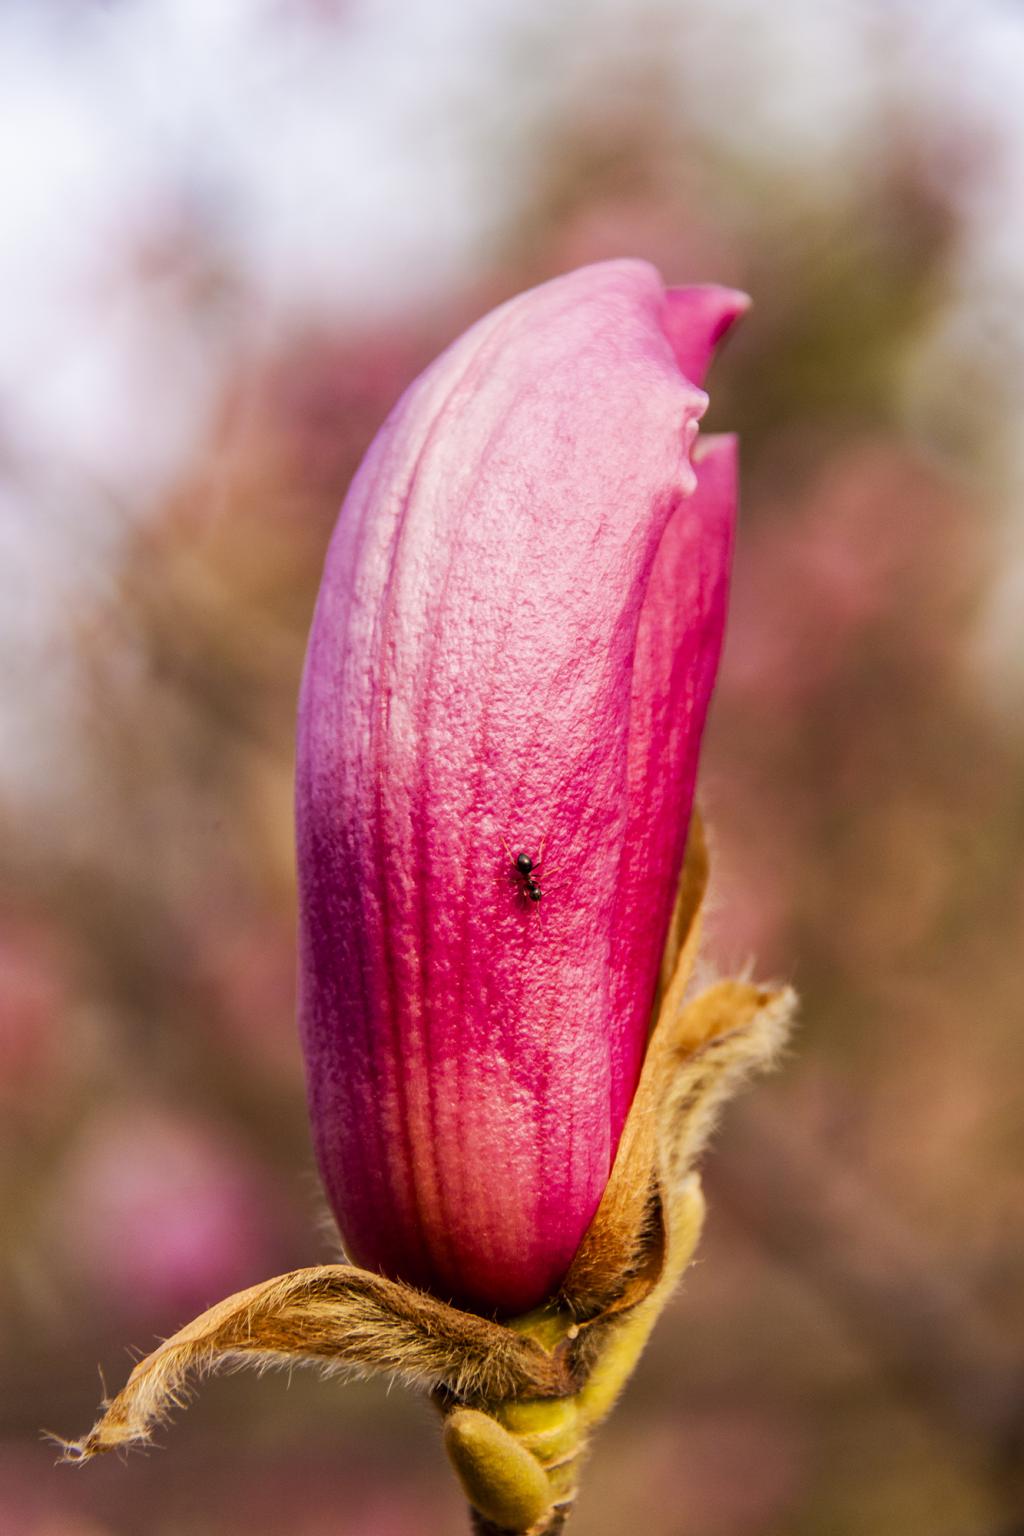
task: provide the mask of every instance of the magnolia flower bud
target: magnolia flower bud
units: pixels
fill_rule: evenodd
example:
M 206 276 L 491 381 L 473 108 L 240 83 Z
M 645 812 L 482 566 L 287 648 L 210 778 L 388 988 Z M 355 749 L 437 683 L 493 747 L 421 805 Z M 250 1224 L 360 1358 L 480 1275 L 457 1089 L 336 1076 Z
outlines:
M 556 1290 L 600 1201 L 640 1072 L 661 956 L 685 844 L 698 751 L 722 637 L 736 498 L 733 438 L 695 439 L 708 399 L 699 386 L 716 341 L 746 306 L 742 295 L 715 286 L 667 290 L 646 263 L 618 260 L 580 269 L 515 298 L 474 325 L 407 390 L 376 437 L 351 487 L 332 540 L 309 645 L 300 709 L 297 800 L 301 925 L 301 1023 L 317 1161 L 352 1260 L 477 1309 L 522 1312 Z
M 793 993 L 725 979 L 690 995 L 708 861 L 698 821 L 689 827 L 699 744 L 721 644 L 736 497 L 734 440 L 695 440 L 706 397 L 699 386 L 716 340 L 745 306 L 742 296 L 716 287 L 666 291 L 651 266 L 626 260 L 583 269 L 517 298 L 474 326 L 409 389 L 375 439 L 349 493 L 331 546 L 310 642 L 300 708 L 297 790 L 302 1031 L 317 1159 L 352 1263 L 318 1265 L 260 1282 L 212 1307 L 141 1360 L 88 1434 L 63 1446 L 71 1461 L 143 1442 L 197 1374 L 228 1365 L 308 1362 L 381 1371 L 428 1392 L 444 1419 L 443 1443 L 481 1536 L 557 1536 L 570 1512 L 589 1438 L 614 1405 L 698 1241 L 704 1207 L 695 1165 L 723 1101 L 779 1054 L 794 1010 Z

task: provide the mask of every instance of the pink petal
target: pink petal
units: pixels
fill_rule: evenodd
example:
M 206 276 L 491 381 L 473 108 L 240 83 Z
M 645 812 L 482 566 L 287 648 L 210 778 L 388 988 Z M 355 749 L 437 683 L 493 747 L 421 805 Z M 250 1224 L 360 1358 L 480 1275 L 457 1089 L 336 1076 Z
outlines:
M 702 385 L 717 346 L 750 305 L 749 296 L 738 290 L 708 284 L 674 288 L 666 291 L 664 325 L 681 373 L 695 384 Z
M 688 453 L 707 398 L 679 371 L 708 355 L 724 306 L 690 302 L 692 335 L 652 267 L 624 260 L 579 270 L 519 297 L 476 324 L 410 388 L 377 436 L 350 489 L 329 553 L 307 659 L 300 715 L 297 795 L 302 945 L 302 1023 L 317 1160 L 348 1249 L 354 1260 L 484 1310 L 524 1311 L 556 1288 L 600 1199 L 637 1075 L 672 887 L 678 871 L 700 732 L 720 641 L 731 528 L 732 446 L 711 449 L 695 476 Z M 526 902 L 503 842 L 543 859 L 541 906 Z
M 733 435 L 700 439 L 692 454 L 699 481 L 692 497 L 681 500 L 662 538 L 642 609 L 636 649 L 630 717 L 629 810 L 617 906 L 615 968 L 620 988 L 619 1010 L 632 1013 L 645 996 L 644 979 L 656 975 L 675 898 L 686 842 L 701 738 L 723 641 L 738 491 L 738 447 Z M 635 1090 L 647 1038 L 638 1021 L 626 1037 L 632 1049 L 626 1060 L 613 1120 L 622 1127 Z

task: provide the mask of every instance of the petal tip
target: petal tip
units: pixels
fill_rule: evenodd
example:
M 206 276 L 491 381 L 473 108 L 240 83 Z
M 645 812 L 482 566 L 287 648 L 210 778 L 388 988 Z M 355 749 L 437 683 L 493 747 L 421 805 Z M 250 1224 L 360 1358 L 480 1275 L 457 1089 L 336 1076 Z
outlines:
M 694 446 L 691 456 L 694 465 L 698 467 L 714 462 L 725 464 L 735 462 L 739 452 L 739 441 L 737 433 L 715 433 L 701 435 Z
M 712 284 L 703 284 L 667 289 L 665 297 L 665 330 L 680 369 L 687 378 L 697 385 L 702 384 L 717 346 L 734 325 L 750 308 L 751 298 L 743 291 Z

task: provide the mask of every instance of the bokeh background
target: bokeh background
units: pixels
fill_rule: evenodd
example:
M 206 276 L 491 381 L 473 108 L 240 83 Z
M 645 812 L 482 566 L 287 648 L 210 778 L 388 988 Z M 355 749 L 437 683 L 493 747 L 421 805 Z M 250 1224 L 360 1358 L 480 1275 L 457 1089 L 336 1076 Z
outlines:
M 756 306 L 715 369 L 710 426 L 742 433 L 745 495 L 728 644 L 701 776 L 716 851 L 711 961 L 794 981 L 805 999 L 800 1039 L 784 1070 L 732 1109 L 706 1167 L 712 1215 L 699 1261 L 600 1443 L 578 1507 L 580 1536 L 1011 1536 L 1024 1530 L 1024 1237 L 1021 959 L 1024 913 L 1024 8 L 1008 0 L 574 0 L 7 0 L 0 11 L 0 725 L 0 1148 L 2 1406 L 0 1529 L 8 1536 L 438 1536 L 464 1528 L 429 1407 L 383 1385 L 240 1375 L 211 1382 L 151 1455 L 60 1469 L 39 1430 L 80 1433 L 131 1356 L 231 1289 L 334 1253 L 313 1174 L 295 1029 L 291 780 L 296 687 L 320 565 L 338 504 L 361 452 L 399 391 L 468 321 L 526 285 L 606 255 L 646 255 L 673 281 L 715 279 L 750 290 Z

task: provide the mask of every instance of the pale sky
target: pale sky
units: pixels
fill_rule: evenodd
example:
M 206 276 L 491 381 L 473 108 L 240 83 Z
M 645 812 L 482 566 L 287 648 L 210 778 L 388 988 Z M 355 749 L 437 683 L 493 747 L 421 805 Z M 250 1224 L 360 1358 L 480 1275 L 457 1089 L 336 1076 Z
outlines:
M 245 345 L 258 348 L 302 317 L 398 315 L 436 300 L 480 268 L 529 180 L 537 149 L 535 128 L 566 94 L 655 47 L 672 62 L 687 115 L 709 136 L 813 180 L 855 174 L 858 157 L 880 152 L 870 130 L 879 80 L 896 78 L 908 109 L 935 132 L 983 131 L 991 149 L 971 190 L 945 334 L 930 338 L 908 380 L 908 413 L 926 412 L 936 372 L 982 313 L 1014 354 L 1024 406 L 1024 346 L 1020 317 L 1024 271 L 1024 15 L 1002 0 L 714 0 L 566 0 L 274 0 L 22 0 L 0 10 L 0 559 L 7 578 L 0 614 L 0 647 L 9 659 L 0 688 L 0 775 L 35 773 L 53 751 L 63 666 L 59 623 L 77 589 L 99 583 L 125 517 L 145 514 L 199 442 L 239 340 L 229 321 L 197 328 L 181 275 L 141 270 L 135 254 L 148 229 L 197 219 L 246 289 Z M 1024 648 L 1023 458 L 1016 441 L 1007 441 L 1005 546 L 979 653 L 996 672 Z

